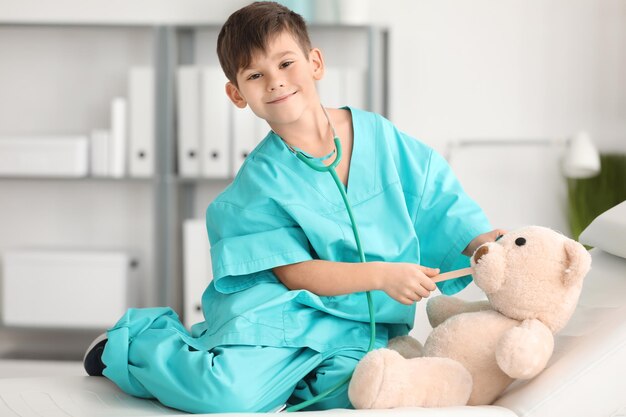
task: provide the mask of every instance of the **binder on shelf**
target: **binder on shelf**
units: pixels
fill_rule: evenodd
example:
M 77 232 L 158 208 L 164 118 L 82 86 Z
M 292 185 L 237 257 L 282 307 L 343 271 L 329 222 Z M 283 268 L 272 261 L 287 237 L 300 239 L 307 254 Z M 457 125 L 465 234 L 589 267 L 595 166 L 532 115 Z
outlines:
M 230 113 L 233 106 L 225 93 L 225 85 L 227 80 L 220 67 L 203 67 L 201 78 L 202 89 L 201 108 L 201 168 L 202 176 L 209 178 L 228 178 L 230 174 L 230 157 L 229 153 L 230 125 Z
M 204 291 L 212 279 L 212 268 L 210 254 L 210 246 L 208 238 L 204 219 L 188 219 L 183 222 L 183 279 L 184 283 L 183 294 L 184 324 L 189 328 L 194 324 L 204 320 L 201 303 L 201 299 Z
M 154 129 L 155 123 L 154 113 L 155 109 L 155 84 L 154 71 L 152 67 L 132 67 L 129 72 L 128 87 L 129 109 L 129 174 L 133 177 L 150 177 L 154 174 L 155 164 L 155 133 Z
M 181 177 L 199 177 L 200 172 L 200 72 L 198 68 L 194 66 L 180 66 L 177 71 L 177 114 L 178 172 Z
M 48 250 L 20 249 L 3 251 L 2 256 L 2 299 L 0 303 L 3 322 L 8 325 L 29 327 L 106 328 L 116 321 L 129 307 L 135 305 L 138 295 L 130 267 L 130 255 L 122 251 L 69 250 L 52 249 Z
M 108 157 L 110 136 L 110 132 L 107 130 L 95 130 L 91 132 L 90 141 L 90 157 L 91 175 L 95 177 L 105 177 L 109 175 L 109 162 Z
M 344 86 L 343 91 L 343 104 L 346 105 L 361 109 L 368 109 L 368 97 L 367 74 L 365 69 L 354 67 L 347 67 L 342 70 L 343 80 L 342 85 Z
M 243 109 L 235 108 L 233 116 L 233 151 L 232 176 L 235 176 L 250 153 L 255 147 L 268 133 L 271 130 L 265 121 L 259 118 L 251 111 L 248 106 Z
M 127 99 L 120 97 L 112 99 L 111 108 L 111 136 L 109 152 L 109 173 L 111 177 L 121 178 L 126 175 L 127 134 Z
M 324 78 L 319 82 L 318 87 L 321 102 L 324 106 L 331 107 L 340 107 L 346 105 L 362 109 L 368 108 L 368 97 L 367 72 L 365 68 L 351 67 L 340 68 L 338 67 L 330 67 L 325 70 Z
M 88 138 L 84 136 L 52 136 L 46 137 L 39 136 L 35 137 L 12 137 L 0 138 L 0 175 L 4 176 L 49 177 L 82 177 L 88 174 L 89 155 L 88 150 Z
M 341 69 L 337 67 L 327 67 L 324 73 L 324 77 L 318 83 L 318 90 L 321 102 L 326 107 L 339 107 L 345 105 L 345 98 L 343 90 L 343 74 Z

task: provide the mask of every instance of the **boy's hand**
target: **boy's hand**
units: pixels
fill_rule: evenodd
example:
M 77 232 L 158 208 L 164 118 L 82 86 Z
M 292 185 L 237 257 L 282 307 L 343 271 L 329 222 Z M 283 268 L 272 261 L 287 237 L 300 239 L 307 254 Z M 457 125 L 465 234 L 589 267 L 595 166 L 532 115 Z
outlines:
M 477 236 L 468 244 L 468 246 L 461 252 L 468 257 L 472 256 L 476 249 L 483 244 L 489 242 L 494 242 L 499 237 L 505 234 L 507 231 L 503 229 L 495 229 L 491 231 Z
M 436 286 L 431 278 L 439 274 L 439 269 L 435 269 L 411 263 L 382 263 L 383 268 L 382 273 L 380 289 L 399 302 L 403 304 L 409 305 L 428 297 L 432 291 L 436 290 Z

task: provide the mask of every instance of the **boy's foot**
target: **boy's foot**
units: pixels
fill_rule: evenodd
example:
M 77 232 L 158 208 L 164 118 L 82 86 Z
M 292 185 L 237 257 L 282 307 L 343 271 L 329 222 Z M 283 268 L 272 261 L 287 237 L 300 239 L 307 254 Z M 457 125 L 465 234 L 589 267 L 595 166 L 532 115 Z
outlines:
M 97 337 L 88 348 L 83 359 L 83 365 L 88 375 L 93 376 L 102 376 L 105 366 L 101 359 L 104 348 L 107 342 L 107 333 L 105 332 Z

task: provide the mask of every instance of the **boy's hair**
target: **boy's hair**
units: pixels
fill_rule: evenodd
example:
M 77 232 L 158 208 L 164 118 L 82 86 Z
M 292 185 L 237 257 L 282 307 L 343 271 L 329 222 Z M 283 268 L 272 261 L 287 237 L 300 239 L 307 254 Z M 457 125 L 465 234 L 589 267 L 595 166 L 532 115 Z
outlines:
M 222 27 L 218 36 L 217 45 L 217 52 L 220 64 L 228 80 L 237 86 L 236 75 L 240 69 L 248 67 L 255 53 L 265 51 L 269 42 L 284 31 L 288 31 L 297 42 L 307 58 L 311 48 L 311 44 L 307 29 L 306 23 L 301 16 L 284 6 L 274 2 L 261 1 L 253 3 L 238 10 L 231 15 Z

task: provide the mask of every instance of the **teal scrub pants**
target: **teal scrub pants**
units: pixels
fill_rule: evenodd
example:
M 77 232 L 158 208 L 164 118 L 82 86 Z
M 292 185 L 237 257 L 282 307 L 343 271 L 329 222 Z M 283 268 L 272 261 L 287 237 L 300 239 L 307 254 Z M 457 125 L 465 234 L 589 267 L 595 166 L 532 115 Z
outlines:
M 102 359 L 106 366 L 104 374 L 128 394 L 144 398 L 156 398 L 166 406 L 194 413 L 245 412 L 268 412 L 286 403 L 296 404 L 311 398 L 331 387 L 351 372 L 365 352 L 354 348 L 337 349 L 327 352 L 318 352 L 309 348 L 274 347 L 234 345 L 221 346 L 208 350 L 202 349 L 200 338 L 194 339 L 180 322 L 176 314 L 170 308 L 149 308 L 145 309 L 130 309 L 108 333 L 108 340 Z M 317 410 L 335 408 L 352 408 L 348 398 L 346 385 L 306 410 Z

